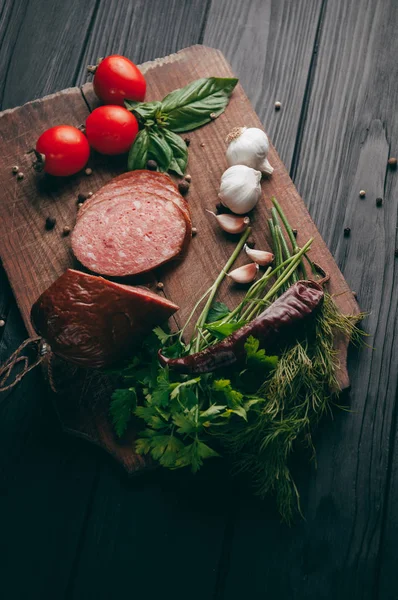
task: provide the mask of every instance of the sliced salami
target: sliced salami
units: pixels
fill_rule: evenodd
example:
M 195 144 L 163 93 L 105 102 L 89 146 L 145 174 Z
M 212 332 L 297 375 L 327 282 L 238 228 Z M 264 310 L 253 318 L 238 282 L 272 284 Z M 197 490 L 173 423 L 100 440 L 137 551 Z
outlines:
M 162 195 L 174 201 L 187 215 L 190 221 L 188 204 L 179 192 L 177 187 L 168 175 L 162 173 L 145 170 L 138 170 L 123 174 L 113 179 L 105 185 L 88 200 L 83 205 L 78 214 L 78 220 L 91 207 L 104 201 L 117 201 L 118 196 L 129 190 L 134 192 L 138 189 L 140 193 L 145 192 L 149 192 Z
M 138 185 L 133 190 L 129 186 L 125 193 L 118 195 L 116 202 L 106 201 L 91 205 L 78 220 L 72 235 L 72 249 L 77 259 L 91 271 L 104 275 L 120 277 L 141 274 L 160 266 L 181 254 L 185 249 L 189 240 L 187 235 L 188 229 L 186 216 L 176 203 L 158 196 L 147 194 L 141 194 Z

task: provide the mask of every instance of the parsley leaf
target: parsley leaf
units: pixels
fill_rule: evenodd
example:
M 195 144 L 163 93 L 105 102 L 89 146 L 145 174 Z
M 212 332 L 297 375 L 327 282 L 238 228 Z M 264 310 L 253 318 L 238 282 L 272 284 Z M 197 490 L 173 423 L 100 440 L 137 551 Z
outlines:
M 118 437 L 122 437 L 126 430 L 131 418 L 137 402 L 137 396 L 134 388 L 130 388 L 126 389 L 116 389 L 113 393 L 111 399 L 110 409 L 109 409 L 115 431 Z
M 169 372 L 167 368 L 163 368 L 159 370 L 157 378 L 157 384 L 152 394 L 152 400 L 155 405 L 163 406 L 167 406 L 169 402 L 170 385 L 169 376 Z
M 247 363 L 251 366 L 264 366 L 271 370 L 276 368 L 278 361 L 278 356 L 267 356 L 264 349 L 259 349 L 259 340 L 251 336 L 245 341 L 245 348 L 247 359 Z
M 239 322 L 223 323 L 217 323 L 217 322 L 206 324 L 206 329 L 212 333 L 215 337 L 221 340 L 230 335 L 242 327 L 247 321 L 237 321 Z
M 228 307 L 224 303 L 216 301 L 212 305 L 208 313 L 207 319 L 207 323 L 212 323 L 222 319 L 228 315 L 230 311 Z
M 223 394 L 227 402 L 229 408 L 236 409 L 240 407 L 242 403 L 243 397 L 242 393 L 232 388 L 231 381 L 227 379 L 221 379 L 213 381 L 213 391 L 219 392 Z

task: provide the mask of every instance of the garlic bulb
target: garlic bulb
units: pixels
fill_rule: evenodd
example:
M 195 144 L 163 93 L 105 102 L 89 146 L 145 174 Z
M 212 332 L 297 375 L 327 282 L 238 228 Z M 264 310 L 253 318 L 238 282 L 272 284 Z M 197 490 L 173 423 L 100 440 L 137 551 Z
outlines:
M 262 173 L 244 165 L 234 165 L 226 170 L 223 174 L 221 179 L 220 190 L 218 195 L 223 205 L 227 207 L 233 212 L 237 214 L 243 214 L 248 212 L 254 208 L 261 196 L 261 189 L 260 182 Z
M 245 244 L 244 249 L 250 259 L 257 263 L 261 266 L 266 266 L 272 263 L 274 259 L 274 255 L 270 252 L 266 251 L 257 250 L 249 248 L 247 244 Z
M 228 233 L 233 234 L 237 234 L 243 232 L 248 226 L 250 222 L 250 217 L 240 217 L 235 215 L 227 214 L 222 214 L 218 215 L 208 209 L 207 212 L 213 215 L 217 220 L 219 225 L 222 229 Z
M 259 268 L 258 264 L 254 263 L 251 263 L 244 265 L 235 269 L 227 274 L 233 281 L 240 284 L 244 284 L 251 283 L 256 278 Z
M 269 141 L 265 132 L 258 128 L 239 127 L 233 129 L 227 137 L 225 141 L 229 144 L 226 154 L 228 165 L 245 165 L 268 175 L 271 175 L 274 169 L 267 160 L 269 149 Z

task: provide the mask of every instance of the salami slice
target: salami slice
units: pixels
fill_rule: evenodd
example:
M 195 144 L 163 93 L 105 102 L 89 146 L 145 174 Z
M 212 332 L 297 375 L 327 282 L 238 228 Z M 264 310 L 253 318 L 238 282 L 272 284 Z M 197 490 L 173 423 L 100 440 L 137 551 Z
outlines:
M 134 191 L 138 188 L 142 192 L 149 192 L 162 195 L 175 202 L 186 214 L 190 222 L 190 217 L 188 204 L 179 192 L 177 187 L 168 175 L 162 173 L 145 170 L 138 170 L 123 174 L 113 179 L 87 200 L 79 211 L 78 215 L 78 219 L 85 214 L 88 209 L 95 205 L 108 200 L 116 202 L 119 195 L 124 193 L 128 190 Z
M 55 354 L 75 364 L 86 367 L 105 367 L 127 356 L 142 339 L 157 324 L 163 324 L 178 308 L 175 304 L 146 289 L 118 284 L 99 277 L 69 269 L 54 282 L 39 298 L 32 307 L 31 320 L 36 332 L 44 337 Z
M 91 271 L 108 276 L 124 276 L 141 274 L 158 267 L 176 257 L 184 251 L 189 241 L 186 215 L 174 202 L 155 195 L 141 194 L 137 185 L 133 190 L 129 189 L 117 197 L 117 202 L 106 201 L 90 206 L 78 220 L 72 235 L 72 249 L 77 259 Z

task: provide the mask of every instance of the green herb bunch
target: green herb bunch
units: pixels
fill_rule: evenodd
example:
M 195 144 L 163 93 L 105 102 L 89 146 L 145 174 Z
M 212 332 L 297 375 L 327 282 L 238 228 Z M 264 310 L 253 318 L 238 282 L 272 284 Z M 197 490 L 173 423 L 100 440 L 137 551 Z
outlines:
M 279 510 L 284 520 L 289 521 L 299 506 L 299 495 L 289 468 L 290 455 L 299 442 L 312 447 L 311 435 L 320 418 L 331 409 L 338 396 L 337 358 L 334 346 L 335 333 L 343 334 L 357 343 L 362 336 L 355 323 L 363 316 L 341 315 L 331 296 L 326 293 L 323 305 L 305 338 L 288 347 L 278 356 L 268 356 L 256 338 L 249 337 L 245 345 L 246 360 L 239 370 L 203 374 L 194 378 L 178 374 L 159 365 L 157 354 L 159 349 L 171 358 L 199 351 L 223 339 L 257 316 L 277 297 L 300 278 L 308 278 L 305 260 L 312 279 L 317 277 L 314 266 L 307 255 L 312 243 L 312 238 L 299 249 L 292 230 L 279 204 L 273 199 L 272 218 L 269 223 L 276 260 L 249 289 L 241 303 L 232 310 L 215 299 L 219 286 L 244 246 L 251 230 L 244 231 L 234 252 L 212 286 L 199 300 L 184 327 L 173 335 L 158 326 L 144 343 L 141 353 L 127 366 L 115 373 L 123 384 L 113 394 L 110 411 L 117 435 L 122 436 L 132 418 L 138 417 L 143 425 L 135 446 L 136 453 L 152 456 L 162 466 L 172 469 L 189 466 L 195 473 L 206 459 L 229 454 L 235 462 L 235 471 L 249 473 L 259 495 L 274 492 Z M 192 338 L 185 344 L 184 335 L 188 324 L 202 304 L 202 309 L 196 322 Z
M 170 171 L 182 176 L 185 172 L 188 160 L 187 145 L 178 134 L 193 130 L 206 124 L 218 117 L 226 108 L 230 96 L 238 81 L 234 78 L 222 78 L 213 77 L 196 80 L 183 88 L 175 90 L 166 96 L 162 101 L 142 102 L 125 101 L 126 108 L 134 113 L 139 122 L 140 130 L 131 148 L 128 159 L 128 170 L 145 169 L 148 160 L 155 160 L 160 170 L 164 172 Z

